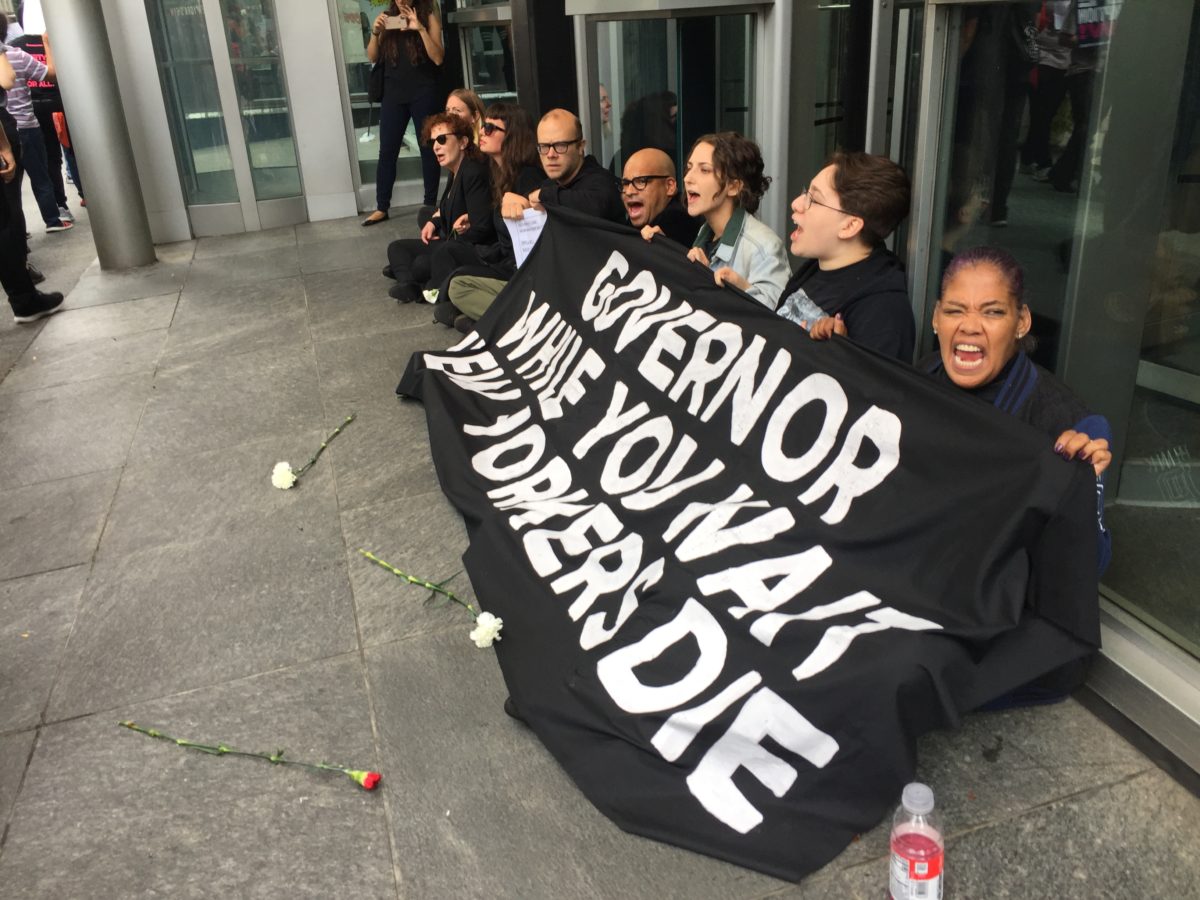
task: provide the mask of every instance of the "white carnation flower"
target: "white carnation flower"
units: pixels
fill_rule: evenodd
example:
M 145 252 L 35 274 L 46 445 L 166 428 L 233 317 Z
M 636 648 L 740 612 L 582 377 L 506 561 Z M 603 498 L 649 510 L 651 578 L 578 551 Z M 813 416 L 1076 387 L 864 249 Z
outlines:
M 476 619 L 476 626 L 470 633 L 469 638 L 480 648 L 486 648 L 491 646 L 493 642 L 500 639 L 500 632 L 503 626 L 503 620 L 488 612 L 482 612 Z
M 276 464 L 273 470 L 271 478 L 272 484 L 277 488 L 286 490 L 292 487 L 296 483 L 297 478 L 289 463 L 285 461 L 281 461 Z

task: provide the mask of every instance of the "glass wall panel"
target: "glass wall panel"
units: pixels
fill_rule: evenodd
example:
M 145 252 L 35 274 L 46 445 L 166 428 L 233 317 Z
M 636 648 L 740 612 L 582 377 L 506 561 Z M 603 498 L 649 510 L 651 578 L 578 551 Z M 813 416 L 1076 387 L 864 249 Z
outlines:
M 1200 19 L 1198 0 L 1165 0 L 1151 4 L 1101 0 L 1056 0 L 1044 3 L 1013 2 L 957 8 L 950 13 L 947 90 L 938 163 L 937 208 L 927 314 L 937 294 L 940 273 L 955 251 L 981 244 L 1002 245 L 1022 263 L 1038 346 L 1033 359 L 1061 375 L 1091 408 L 1113 424 L 1115 459 L 1107 477 L 1107 520 L 1113 534 L 1113 559 L 1101 582 L 1103 593 L 1189 652 L 1200 657 L 1200 605 L 1196 605 L 1192 554 L 1200 543 Z M 926 351 L 933 347 L 928 327 L 922 330 Z
M 300 174 L 291 124 L 288 99 L 282 61 L 280 57 L 274 5 L 270 0 L 221 0 L 221 7 L 257 201 L 301 196 Z
M 376 179 L 379 149 L 378 127 L 379 119 L 379 105 L 368 101 L 367 88 L 371 66 L 366 56 L 366 48 L 374 19 L 388 6 L 367 0 L 337 0 L 338 21 L 354 139 L 353 146 L 356 150 L 360 180 L 364 184 L 373 184 Z M 418 142 L 413 125 L 411 121 L 404 137 L 398 161 L 397 180 L 421 179 L 421 173 Z
M 754 62 L 753 19 L 749 14 L 599 22 L 594 24 L 597 48 L 600 107 L 593 119 L 600 124 L 600 134 L 590 136 L 591 152 L 618 173 L 625 159 L 639 148 L 656 147 L 667 152 L 681 169 L 687 150 L 700 134 L 722 130 L 737 130 L 751 137 L 753 117 L 752 75 Z
M 480 96 L 486 106 L 499 101 L 513 102 L 517 101 L 517 89 L 512 51 L 511 30 L 507 23 L 491 23 L 483 25 L 461 25 L 458 29 L 466 70 L 466 86 Z
M 238 202 L 238 193 L 216 83 L 209 42 L 201 5 L 193 0 L 148 0 L 147 9 L 158 70 L 186 203 L 192 205 Z

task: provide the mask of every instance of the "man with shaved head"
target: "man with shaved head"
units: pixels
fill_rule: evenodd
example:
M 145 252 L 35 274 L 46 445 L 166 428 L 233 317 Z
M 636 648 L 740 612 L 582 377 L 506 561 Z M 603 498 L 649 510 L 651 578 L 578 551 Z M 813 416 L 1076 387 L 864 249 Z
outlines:
M 544 115 L 537 126 L 537 150 L 547 180 L 527 196 L 507 192 L 502 199 L 501 212 L 505 218 L 520 219 L 524 210 L 533 207 L 560 205 L 616 222 L 624 222 L 624 211 L 614 177 L 587 153 L 580 122 L 575 114 L 563 109 L 554 109 Z
M 626 162 L 620 184 L 622 198 L 629 221 L 635 228 L 642 229 L 644 235 L 659 233 L 688 248 L 693 243 L 702 220 L 688 216 L 678 199 L 677 184 L 674 165 L 669 155 L 660 148 L 644 148 L 633 153 Z

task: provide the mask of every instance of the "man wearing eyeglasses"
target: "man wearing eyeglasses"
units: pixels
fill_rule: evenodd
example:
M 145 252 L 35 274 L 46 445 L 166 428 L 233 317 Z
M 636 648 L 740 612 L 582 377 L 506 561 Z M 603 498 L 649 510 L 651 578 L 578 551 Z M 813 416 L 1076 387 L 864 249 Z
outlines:
M 669 155 L 658 148 L 644 148 L 632 154 L 626 162 L 620 183 L 621 195 L 630 224 L 639 229 L 650 229 L 650 234 L 660 233 L 685 247 L 690 247 L 698 232 L 702 219 L 689 217 L 679 200 L 674 165 Z
M 906 172 L 886 157 L 856 152 L 836 154 L 791 204 L 794 229 L 790 235 L 790 251 L 802 261 L 783 290 L 778 314 L 804 327 L 815 340 L 827 339 L 834 333 L 906 363 L 911 363 L 915 340 L 915 329 L 903 265 L 884 245 L 884 241 L 910 210 L 910 184 Z
M 625 222 L 624 209 L 613 176 L 591 156 L 586 154 L 586 143 L 582 137 L 582 127 L 577 116 L 567 110 L 554 109 L 544 115 L 537 126 L 537 148 L 541 165 L 548 179 L 527 196 L 509 192 L 502 197 L 501 212 L 505 218 L 520 219 L 527 208 L 560 205 L 615 222 Z

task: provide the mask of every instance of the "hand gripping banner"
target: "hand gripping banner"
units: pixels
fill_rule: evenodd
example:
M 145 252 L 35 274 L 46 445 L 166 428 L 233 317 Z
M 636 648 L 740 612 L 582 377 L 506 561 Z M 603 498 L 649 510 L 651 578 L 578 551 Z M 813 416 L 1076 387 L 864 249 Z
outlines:
M 587 797 L 624 829 L 795 881 L 822 866 L 887 812 L 914 771 L 916 737 L 1098 646 L 1094 486 L 1089 466 L 1061 461 L 1046 437 L 978 401 L 841 339 L 819 342 L 736 291 L 715 287 L 710 273 L 669 244 L 647 244 L 634 231 L 555 208 L 533 253 L 471 335 L 449 350 L 414 354 L 397 392 L 423 401 L 440 484 L 467 523 L 471 543 L 463 559 L 482 606 L 506 621 L 497 656 L 517 709 Z

